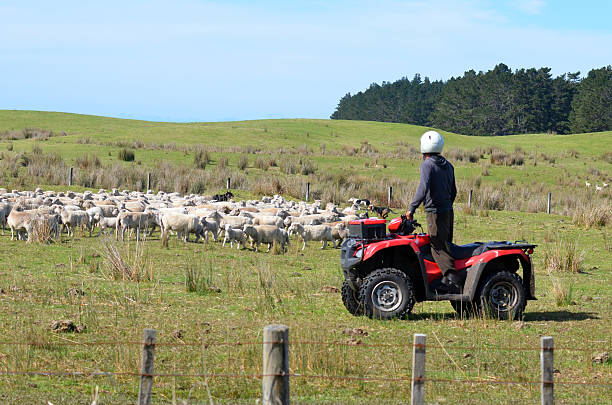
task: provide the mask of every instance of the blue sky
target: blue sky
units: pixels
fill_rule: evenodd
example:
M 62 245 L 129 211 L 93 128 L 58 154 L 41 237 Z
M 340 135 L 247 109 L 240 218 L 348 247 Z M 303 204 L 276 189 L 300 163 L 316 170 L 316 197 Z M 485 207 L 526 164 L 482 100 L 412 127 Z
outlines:
M 501 61 L 512 68 L 550 66 L 554 75 L 602 67 L 612 63 L 612 1 L 497 0 L 361 1 L 264 1 L 199 1 L 195 0 L 155 1 L 0 1 L 0 109 L 23 109 L 59 111 L 163 121 L 219 121 L 268 118 L 328 118 L 344 93 L 364 90 L 371 82 L 392 81 L 417 73 L 435 79 L 448 79 L 470 69 L 487 71 Z

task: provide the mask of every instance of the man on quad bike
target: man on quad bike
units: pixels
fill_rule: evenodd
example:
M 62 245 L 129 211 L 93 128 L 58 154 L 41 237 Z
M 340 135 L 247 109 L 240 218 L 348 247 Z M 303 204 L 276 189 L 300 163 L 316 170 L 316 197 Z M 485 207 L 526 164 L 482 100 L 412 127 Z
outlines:
M 453 293 L 459 293 L 464 280 L 457 272 L 454 265 L 455 260 L 452 256 L 450 251 L 453 235 L 453 225 L 454 219 L 453 204 L 457 193 L 454 174 L 454 167 L 441 154 L 444 144 L 442 136 L 437 131 L 427 131 L 422 136 L 420 140 L 423 161 L 420 167 L 420 182 L 413 200 L 405 217 L 412 221 L 414 213 L 421 203 L 425 205 L 426 219 L 432 247 L 432 255 L 444 276 L 441 281 L 444 292 Z

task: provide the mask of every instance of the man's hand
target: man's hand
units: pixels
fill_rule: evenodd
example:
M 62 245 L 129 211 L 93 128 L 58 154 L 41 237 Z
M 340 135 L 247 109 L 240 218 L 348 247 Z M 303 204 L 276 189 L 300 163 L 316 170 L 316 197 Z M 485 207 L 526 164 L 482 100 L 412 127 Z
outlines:
M 413 213 L 409 211 L 407 211 L 405 215 L 408 220 L 412 221 L 413 219 Z

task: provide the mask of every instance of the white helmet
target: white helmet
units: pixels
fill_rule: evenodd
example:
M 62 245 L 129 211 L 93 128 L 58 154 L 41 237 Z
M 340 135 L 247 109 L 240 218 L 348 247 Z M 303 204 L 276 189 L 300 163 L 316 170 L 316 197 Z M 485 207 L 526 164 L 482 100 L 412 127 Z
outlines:
M 444 145 L 444 141 L 442 137 L 438 132 L 434 131 L 426 131 L 422 136 L 420 140 L 421 144 L 421 153 L 441 153 Z

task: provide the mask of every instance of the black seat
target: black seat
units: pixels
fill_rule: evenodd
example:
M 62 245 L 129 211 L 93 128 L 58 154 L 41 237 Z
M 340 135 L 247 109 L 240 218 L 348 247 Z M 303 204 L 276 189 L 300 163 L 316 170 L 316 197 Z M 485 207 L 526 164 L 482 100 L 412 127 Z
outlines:
M 452 257 L 456 259 L 465 259 L 474 256 L 476 251 L 482 247 L 483 243 L 477 242 L 476 243 L 472 243 L 464 245 L 456 245 L 450 242 L 450 252 Z

